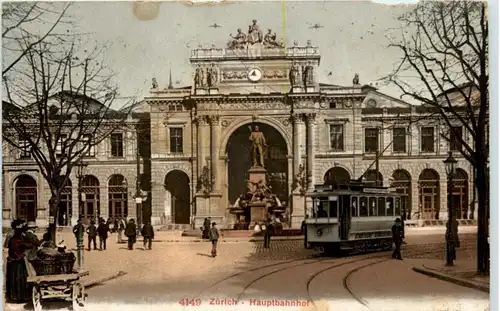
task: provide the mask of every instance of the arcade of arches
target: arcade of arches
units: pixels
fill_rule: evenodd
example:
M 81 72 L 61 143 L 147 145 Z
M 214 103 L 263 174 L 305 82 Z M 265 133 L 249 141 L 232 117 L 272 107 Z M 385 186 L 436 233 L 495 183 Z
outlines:
M 231 134 L 226 147 L 226 153 L 228 161 L 227 166 L 228 199 L 231 205 L 235 202 L 240 195 L 246 193 L 247 181 L 247 172 L 252 166 L 251 156 L 252 152 L 252 145 L 249 139 L 251 132 L 251 128 L 258 126 L 260 131 L 263 133 L 267 143 L 267 147 L 264 151 L 264 165 L 268 175 L 268 185 L 277 196 L 282 203 L 288 201 L 288 176 L 287 147 L 286 142 L 282 135 L 273 127 L 267 124 L 256 122 L 255 123 L 243 125 Z
M 418 184 L 418 196 L 419 208 L 415 211 L 412 207 L 412 187 L 411 176 L 404 168 L 393 171 L 390 187 L 394 188 L 398 192 L 406 195 L 402 202 L 403 220 L 418 219 L 425 219 L 430 220 L 435 219 L 439 219 L 440 203 L 440 179 L 438 174 L 435 170 L 427 169 L 423 170 L 419 177 Z M 457 219 L 472 219 L 473 215 L 469 208 L 469 182 L 467 174 L 463 169 L 458 169 L 452 179 L 452 203 L 454 207 L 454 211 Z M 328 170 L 324 177 L 324 183 L 333 185 L 338 184 L 351 179 L 348 171 L 341 167 L 336 166 Z M 383 176 L 380 172 L 377 174 L 376 170 L 369 170 L 365 176 L 365 181 L 375 181 L 377 178 L 381 184 L 383 180 Z

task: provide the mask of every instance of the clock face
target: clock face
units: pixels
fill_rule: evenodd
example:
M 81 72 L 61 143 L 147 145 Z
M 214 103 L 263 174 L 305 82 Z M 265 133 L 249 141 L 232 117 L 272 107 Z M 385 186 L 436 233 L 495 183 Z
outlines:
M 250 70 L 248 74 L 248 79 L 253 82 L 255 82 L 259 81 L 262 77 L 262 72 L 258 69 L 254 68 Z

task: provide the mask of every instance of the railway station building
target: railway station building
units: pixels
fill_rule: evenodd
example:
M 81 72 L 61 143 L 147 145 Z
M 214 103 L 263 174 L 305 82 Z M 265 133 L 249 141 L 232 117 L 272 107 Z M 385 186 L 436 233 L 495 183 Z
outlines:
M 250 131 L 257 125 L 266 139 L 265 166 L 269 185 L 285 208 L 285 226 L 298 228 L 311 205 L 303 194 L 318 184 L 361 178 L 375 180 L 409 195 L 405 205 L 407 224 L 422 225 L 443 224 L 447 217 L 447 177 L 443 161 L 451 150 L 458 161 L 456 174 L 452 179 L 452 194 L 457 217 L 462 223 L 472 223 L 476 213 L 473 182 L 474 173 L 470 165 L 459 153 L 460 144 L 448 142 L 440 136 L 448 130 L 443 121 L 429 113 L 429 108 L 410 104 L 382 93 L 372 86 L 361 84 L 353 71 L 353 85 L 337 85 L 321 83 L 317 76 L 321 58 L 320 49 L 310 41 L 285 47 L 272 38 L 253 43 L 231 40 L 227 47 L 200 47 L 192 51 L 189 60 L 192 66 L 193 82 L 190 86 L 175 88 L 170 85 L 160 85 L 154 80 L 150 93 L 136 108 L 136 113 L 147 117 L 148 135 L 141 137 L 135 132 L 116 133 L 95 150 L 95 155 L 87 161 L 85 188 L 88 209 L 79 211 L 77 181 L 73 178 L 64 197 L 68 219 L 64 225 L 72 225 L 80 213 L 98 213 L 105 218 L 114 216 L 137 217 L 134 196 L 137 178 L 147 197 L 142 205 L 142 212 L 156 225 L 175 229 L 199 228 L 206 216 L 230 229 L 235 220 L 228 210 L 246 190 L 247 171 L 252 167 Z M 3 222 L 5 227 L 13 217 L 24 217 L 36 221 L 40 227 L 47 223 L 49 190 L 29 155 L 23 155 L 4 145 L 3 162 Z M 378 173 L 375 164 L 377 151 L 379 155 Z M 141 173 L 136 171 L 138 155 Z

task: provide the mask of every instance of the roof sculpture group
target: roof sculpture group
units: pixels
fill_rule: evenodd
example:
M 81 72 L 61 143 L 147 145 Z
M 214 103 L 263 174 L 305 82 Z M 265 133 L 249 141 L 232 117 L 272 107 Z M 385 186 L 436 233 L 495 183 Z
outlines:
M 248 30 L 248 34 L 243 33 L 240 27 L 237 31 L 236 36 L 230 35 L 233 39 L 228 42 L 227 47 L 230 49 L 243 49 L 249 46 L 253 45 L 257 43 L 261 43 L 265 48 L 281 48 L 285 45 L 277 40 L 276 33 L 272 33 L 272 29 L 268 29 L 268 33 L 264 35 L 256 21 L 258 20 L 253 20 L 251 25 L 249 25 Z

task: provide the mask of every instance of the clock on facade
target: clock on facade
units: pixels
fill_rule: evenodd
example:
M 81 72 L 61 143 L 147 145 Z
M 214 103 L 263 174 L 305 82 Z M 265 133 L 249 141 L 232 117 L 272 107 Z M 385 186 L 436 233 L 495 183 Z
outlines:
M 259 69 L 255 68 L 252 68 L 248 73 L 248 79 L 253 82 L 255 82 L 259 81 L 262 77 L 262 73 Z

